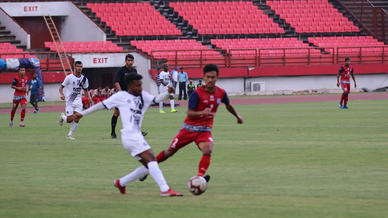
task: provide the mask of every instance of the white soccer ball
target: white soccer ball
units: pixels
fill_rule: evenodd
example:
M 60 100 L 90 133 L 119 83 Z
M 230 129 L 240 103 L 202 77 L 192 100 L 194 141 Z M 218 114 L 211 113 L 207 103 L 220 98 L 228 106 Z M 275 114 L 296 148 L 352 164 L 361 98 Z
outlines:
M 205 179 L 201 176 L 194 176 L 190 178 L 188 182 L 188 188 L 191 193 L 195 195 L 199 195 L 205 192 L 207 188 L 207 183 Z

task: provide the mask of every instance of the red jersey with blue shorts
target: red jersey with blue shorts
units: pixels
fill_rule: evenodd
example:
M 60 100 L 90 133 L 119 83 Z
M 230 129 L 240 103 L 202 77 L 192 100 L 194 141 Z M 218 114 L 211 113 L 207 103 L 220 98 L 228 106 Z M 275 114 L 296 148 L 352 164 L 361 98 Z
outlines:
M 350 91 L 350 77 L 353 72 L 353 68 L 350 64 L 350 66 L 345 66 L 341 66 L 339 72 L 341 75 L 341 79 L 340 84 L 341 82 L 341 88 L 342 88 L 344 92 L 349 93 Z
M 195 111 L 201 111 L 207 108 L 211 108 L 211 112 L 206 116 L 191 118 L 187 116 L 181 129 L 173 140 L 170 146 L 170 150 L 178 150 L 188 144 L 194 141 L 197 145 L 201 142 L 208 142 L 213 143 L 213 139 L 211 133 L 212 128 L 215 115 L 220 104 L 223 103 L 226 105 L 230 104 L 226 91 L 216 86 L 216 89 L 214 93 L 210 93 L 206 91 L 204 86 L 201 86 L 194 91 L 190 97 L 189 102 L 188 109 Z
M 19 103 L 22 105 L 26 105 L 27 102 L 26 97 L 27 86 L 28 82 L 28 79 L 25 75 L 24 78 L 20 78 L 18 75 L 17 77 L 15 77 L 12 83 L 12 86 L 21 87 L 25 89 L 21 91 L 19 90 L 15 90 L 13 100 L 14 106 L 16 103 L 16 107 Z

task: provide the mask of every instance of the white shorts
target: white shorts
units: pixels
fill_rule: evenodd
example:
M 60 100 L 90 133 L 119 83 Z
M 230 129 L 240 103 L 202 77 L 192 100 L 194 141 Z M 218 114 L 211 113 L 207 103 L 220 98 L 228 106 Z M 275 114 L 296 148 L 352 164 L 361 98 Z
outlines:
M 137 133 L 133 133 L 129 134 L 126 132 L 122 130 L 121 133 L 121 138 L 124 149 L 132 156 L 140 160 L 140 158 L 137 158 L 137 155 L 142 153 L 147 150 L 151 149 L 151 148 L 147 142 L 145 140 L 141 132 Z
M 78 112 L 78 113 L 82 112 L 82 104 L 66 104 L 66 109 L 65 107 L 66 112 L 66 116 L 70 116 L 74 114 L 74 112 Z

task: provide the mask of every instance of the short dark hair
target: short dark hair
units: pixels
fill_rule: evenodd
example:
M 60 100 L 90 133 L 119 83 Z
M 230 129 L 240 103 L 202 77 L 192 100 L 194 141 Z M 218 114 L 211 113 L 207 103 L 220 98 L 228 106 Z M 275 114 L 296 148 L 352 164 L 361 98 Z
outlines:
M 24 68 L 25 69 L 27 68 L 23 65 L 21 65 L 20 64 L 19 69 Z
M 128 75 L 124 77 L 124 80 L 126 84 L 127 85 L 131 84 L 133 81 L 140 80 L 142 79 L 142 75 L 135 73 L 137 74 L 131 73 L 133 74 L 128 74 Z
M 127 54 L 125 58 L 125 60 L 130 59 L 134 60 L 134 56 L 131 54 Z
M 78 64 L 82 65 L 82 62 L 80 61 L 75 61 L 74 66 L 76 66 Z
M 345 59 L 345 63 L 347 61 L 350 61 L 350 57 L 346 57 Z
M 204 68 L 203 70 L 204 76 L 207 72 L 216 71 L 217 77 L 219 73 L 219 71 L 218 66 L 214 64 L 207 64 Z

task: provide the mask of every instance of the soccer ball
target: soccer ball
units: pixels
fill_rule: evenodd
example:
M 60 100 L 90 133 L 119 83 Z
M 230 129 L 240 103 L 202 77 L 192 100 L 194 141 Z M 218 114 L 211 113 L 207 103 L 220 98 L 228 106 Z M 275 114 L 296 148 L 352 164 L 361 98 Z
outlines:
M 199 195 L 205 192 L 207 188 L 207 183 L 205 179 L 201 176 L 194 176 L 190 178 L 188 182 L 188 188 L 191 193 L 195 195 Z

